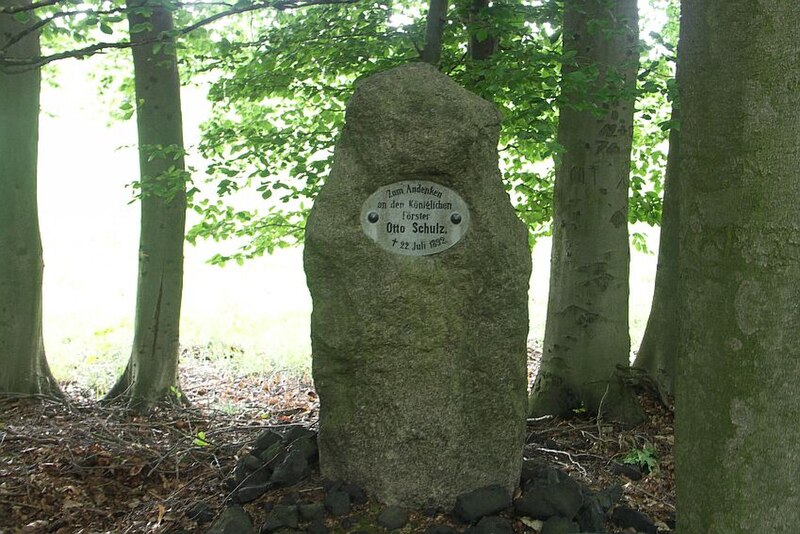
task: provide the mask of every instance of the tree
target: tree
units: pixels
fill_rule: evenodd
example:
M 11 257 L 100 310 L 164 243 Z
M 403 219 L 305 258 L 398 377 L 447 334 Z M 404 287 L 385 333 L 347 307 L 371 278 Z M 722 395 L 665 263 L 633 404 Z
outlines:
M 0 13 L 13 15 L 23 21 L 34 21 L 27 27 L 12 33 L 0 48 L 0 73 L 44 66 L 52 62 L 69 58 L 83 58 L 110 50 L 124 49 L 149 44 L 155 44 L 161 40 L 161 35 L 152 34 L 147 38 L 126 40 L 97 38 L 97 30 L 105 37 L 122 33 L 116 26 L 127 20 L 127 14 L 131 3 L 91 1 L 78 3 L 53 0 L 43 0 L 38 2 L 12 3 L 0 8 Z M 323 4 L 351 3 L 357 0 L 242 0 L 231 4 L 223 2 L 196 2 L 188 4 L 175 0 L 162 0 L 162 6 L 172 10 L 182 7 L 187 7 L 184 13 L 189 14 L 180 26 L 170 31 L 171 37 L 184 36 L 225 18 L 270 8 L 281 10 L 288 10 Z M 55 50 L 48 54 L 12 55 L 3 54 L 18 40 L 32 32 L 41 32 L 44 36 L 53 37 L 50 43 Z
M 172 14 L 159 0 L 131 0 L 128 5 L 128 17 L 132 41 L 152 41 L 157 36 L 162 36 L 155 44 L 133 47 L 140 172 L 141 225 L 139 255 L 139 267 L 133 348 L 130 359 L 122 376 L 108 394 L 107 399 L 125 397 L 135 409 L 143 409 L 160 400 L 184 400 L 178 390 L 179 329 L 183 275 L 183 248 L 187 198 L 180 93 L 180 84 L 174 40 L 168 36 L 173 29 Z
M 678 533 L 795 532 L 800 518 L 800 467 L 795 460 L 800 454 L 800 390 L 797 383 L 800 322 L 800 155 L 800 58 L 795 49 L 800 37 L 800 5 L 796 2 L 757 3 L 725 0 L 683 1 L 678 76 L 681 104 L 680 158 L 679 293 L 682 328 L 676 383 L 676 464 Z
M 633 103 L 638 61 L 638 14 L 635 0 L 612 2 L 604 0 L 567 0 L 564 7 L 564 46 L 565 62 L 562 73 L 563 86 L 557 139 L 563 148 L 556 172 L 550 287 L 542 364 L 532 391 L 530 404 L 532 415 L 555 414 L 566 415 L 578 407 L 619 421 L 634 422 L 642 418 L 641 410 L 620 376 L 618 367 L 627 368 L 630 348 L 628 325 L 629 249 L 627 225 L 628 219 L 628 183 L 634 107 Z
M 491 57 L 495 52 L 498 45 L 498 40 L 495 34 L 490 6 L 491 2 L 488 0 L 473 0 L 470 6 L 469 21 L 469 55 L 470 59 L 477 61 L 485 60 Z
M 282 246 L 294 245 L 301 240 L 307 209 L 329 171 L 333 146 L 341 128 L 345 105 L 357 80 L 406 62 L 419 60 L 419 43 L 425 42 L 426 19 L 410 19 L 414 12 L 401 3 L 365 2 L 280 14 L 247 42 L 232 42 L 223 38 L 217 39 L 219 49 L 208 53 L 203 70 L 215 70 L 216 81 L 210 92 L 215 114 L 206 126 L 202 148 L 217 190 L 197 202 L 203 221 L 189 231 L 189 238 L 240 239 L 245 242 L 239 252 L 211 259 L 217 264 L 233 259 L 240 262 Z M 551 158 L 555 139 L 555 101 L 560 46 L 554 1 L 531 7 L 512 0 L 492 3 L 490 21 L 502 52 L 487 60 L 473 61 L 465 56 L 471 33 L 481 29 L 469 2 L 452 3 L 442 35 L 441 70 L 467 87 L 492 100 L 503 112 L 501 151 L 505 175 L 519 214 L 537 236 L 546 233 L 550 214 L 552 183 L 548 172 L 535 172 L 533 163 Z M 253 187 L 263 195 L 268 212 L 237 209 L 236 193 Z M 394 22 L 400 14 L 412 21 L 400 27 Z M 269 100 L 270 108 L 260 104 Z
M 42 334 L 42 291 L 43 261 L 38 219 L 37 194 L 38 121 L 41 71 L 35 69 L 19 74 L 0 74 L 0 252 L 0 354 L 0 393 L 39 394 L 58 396 L 62 395 L 47 365 Z M 6 53 L 11 57 L 39 54 L 39 34 L 34 30 L 9 47 Z M 5 45 L 10 37 L 25 27 L 11 15 L 0 14 L 0 45 Z M 13 7 L 25 5 L 22 1 L 2 0 L 0 7 Z
M 646 372 L 653 381 L 661 394 L 673 394 L 680 329 L 680 314 L 678 302 L 675 296 L 678 290 L 679 272 L 678 226 L 680 218 L 680 205 L 678 200 L 680 195 L 679 156 L 679 138 L 677 126 L 673 126 L 670 135 L 669 152 L 664 185 L 664 195 L 655 286 L 651 309 L 644 335 L 633 366 Z M 673 110 L 673 123 L 677 124 L 677 110 Z
M 426 62 L 438 67 L 441 58 L 443 31 L 447 16 L 447 0 L 430 0 L 426 22 L 425 45 L 420 54 L 422 61 Z
M 646 70 L 659 76 L 644 81 L 637 108 L 650 116 L 661 115 L 665 118 L 657 123 L 658 128 L 645 131 L 635 129 L 634 144 L 640 153 L 635 156 L 640 161 L 664 158 L 656 147 L 662 142 L 665 132 L 669 132 L 669 148 L 663 180 L 647 179 L 637 161 L 632 167 L 631 207 L 634 212 L 659 214 L 649 205 L 656 200 L 658 189 L 642 190 L 646 182 L 663 184 L 660 222 L 661 226 L 654 296 L 644 335 L 631 370 L 631 377 L 640 384 L 656 391 L 663 402 L 668 402 L 665 395 L 673 395 L 680 320 L 676 296 L 678 281 L 678 262 L 679 178 L 678 174 L 679 148 L 679 101 L 675 79 L 676 49 L 679 25 L 679 6 L 676 0 L 665 0 L 668 21 L 660 34 L 654 34 L 656 45 L 664 48 L 666 53 L 648 65 Z M 629 221 L 650 219 L 639 214 L 629 215 Z M 637 236 L 634 236 L 634 246 L 638 245 Z M 656 172 L 661 165 L 654 165 Z M 636 139 L 647 136 L 652 139 Z M 651 151 L 650 157 L 644 152 Z

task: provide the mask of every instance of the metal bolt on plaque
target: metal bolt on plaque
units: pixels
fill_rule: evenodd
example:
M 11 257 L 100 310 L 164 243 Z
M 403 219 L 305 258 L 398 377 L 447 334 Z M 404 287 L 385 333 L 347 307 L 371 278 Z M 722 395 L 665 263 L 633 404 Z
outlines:
M 454 191 L 437 183 L 421 180 L 395 182 L 381 187 L 366 199 L 362 207 L 361 214 L 361 221 L 363 232 L 384 249 L 397 254 L 415 256 L 429 255 L 441 252 L 453 246 L 461 240 L 469 228 L 469 210 L 465 201 Z

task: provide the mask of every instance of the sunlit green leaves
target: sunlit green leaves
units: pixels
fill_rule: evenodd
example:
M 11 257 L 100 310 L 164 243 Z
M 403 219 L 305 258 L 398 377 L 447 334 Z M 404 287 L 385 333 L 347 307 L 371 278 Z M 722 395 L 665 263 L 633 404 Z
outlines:
M 236 254 L 218 255 L 213 262 L 238 261 L 301 241 L 305 212 L 331 169 L 333 148 L 343 123 L 345 105 L 359 79 L 417 58 L 423 39 L 425 3 L 420 1 L 385 2 L 375 1 L 349 5 L 323 6 L 296 12 L 267 11 L 205 28 L 184 39 L 183 66 L 188 75 L 210 73 L 215 80 L 208 95 L 214 106 L 199 150 L 207 162 L 208 184 L 193 207 L 203 218 L 190 232 L 190 238 L 232 239 L 243 246 Z M 602 111 L 602 102 L 617 97 L 624 80 L 610 72 L 597 90 L 598 67 L 591 65 L 574 65 L 575 54 L 561 52 L 560 5 L 552 0 L 527 4 L 506 0 L 492 3 L 479 26 L 469 16 L 469 1 L 452 2 L 446 26 L 441 68 L 460 83 L 496 104 L 504 116 L 499 155 L 509 194 L 521 219 L 530 226 L 532 239 L 548 232 L 552 211 L 553 160 L 560 150 L 555 140 L 559 106 L 569 105 Z M 671 89 L 672 35 L 669 28 L 651 38 L 643 53 L 632 177 L 630 219 L 655 224 L 660 220 L 661 177 L 666 158 L 664 140 L 670 125 L 667 99 Z M 498 38 L 498 51 L 486 61 L 471 61 L 465 53 L 471 31 L 477 37 Z M 118 106 L 121 116 L 130 116 L 133 106 L 124 102 Z M 185 25 L 192 16 L 180 10 L 175 17 Z M 562 76 L 562 64 L 573 65 Z M 582 96 L 565 100 L 564 93 Z

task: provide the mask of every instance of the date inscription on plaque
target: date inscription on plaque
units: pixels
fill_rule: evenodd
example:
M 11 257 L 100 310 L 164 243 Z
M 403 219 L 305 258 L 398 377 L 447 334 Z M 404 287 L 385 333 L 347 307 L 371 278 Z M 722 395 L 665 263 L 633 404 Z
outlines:
M 434 254 L 445 250 L 456 244 L 464 235 L 469 227 L 470 219 L 469 211 L 466 203 L 455 191 L 433 182 L 421 180 L 397 182 L 381 187 L 364 202 L 361 212 L 361 223 L 364 233 L 386 250 L 403 255 L 417 256 Z

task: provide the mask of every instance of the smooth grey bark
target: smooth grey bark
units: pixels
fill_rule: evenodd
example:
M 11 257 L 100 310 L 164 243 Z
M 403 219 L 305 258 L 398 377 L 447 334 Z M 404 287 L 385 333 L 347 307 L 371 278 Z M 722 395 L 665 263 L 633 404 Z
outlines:
M 448 3 L 447 0 L 430 0 L 429 9 L 426 22 L 426 38 L 425 45 L 421 53 L 421 57 L 423 61 L 438 67 L 441 58 L 443 31 L 446 20 Z
M 682 327 L 676 384 L 676 465 L 678 529 L 679 534 L 783 533 L 797 532 L 800 515 L 800 381 L 800 208 L 800 53 L 800 2 L 748 2 L 724 0 L 697 0 L 682 3 L 678 82 L 681 97 L 680 218 L 679 235 L 680 272 L 679 297 Z
M 629 276 L 629 247 L 627 221 L 628 182 L 638 55 L 638 16 L 636 0 L 566 0 L 564 19 L 564 51 L 576 54 L 574 63 L 565 63 L 562 72 L 565 79 L 558 129 L 558 140 L 563 149 L 556 171 L 550 287 L 542 363 L 531 394 L 530 407 L 532 415 L 570 415 L 573 409 L 582 408 L 606 418 L 628 423 L 639 422 L 643 416 L 637 401 L 626 385 L 620 369 L 627 369 L 630 346 L 628 319 Z M 600 74 L 592 81 L 585 67 L 597 68 Z
M 680 312 L 676 296 L 679 279 L 679 254 L 678 239 L 680 180 L 678 172 L 679 150 L 679 137 L 677 128 L 673 127 L 669 137 L 669 151 L 664 182 L 664 192 L 657 267 L 653 299 L 650 313 L 643 338 L 633 366 L 645 372 L 658 388 L 660 396 L 664 394 L 673 395 L 677 356 L 680 334 Z M 673 109 L 672 120 L 674 125 L 678 117 L 678 109 Z
M 183 248 L 185 228 L 186 194 L 179 75 L 173 41 L 165 37 L 156 45 L 133 46 L 132 51 L 134 64 L 141 187 L 141 218 L 137 296 L 132 354 L 124 373 L 109 393 L 107 399 L 124 397 L 132 408 L 145 409 L 155 402 L 166 400 L 186 402 L 178 390 L 179 327 L 183 276 Z M 131 29 L 149 23 L 153 27 L 144 31 L 131 31 L 131 40 L 135 43 L 158 36 L 173 29 L 172 14 L 158 1 L 140 0 L 129 3 L 128 21 Z M 156 155 L 158 149 L 165 153 Z
M 38 126 L 40 106 L 40 70 L 36 69 L 18 74 L 0 74 L 0 394 L 42 394 L 52 396 L 62 396 L 46 362 L 42 331 L 42 294 L 43 260 L 38 218 L 37 189 Z M 38 55 L 40 49 L 38 32 L 34 32 L 9 48 L 8 55 L 22 57 Z M 0 45 L 23 28 L 11 15 L 0 15 Z M 29 2 L 0 0 L 0 7 L 24 5 Z

